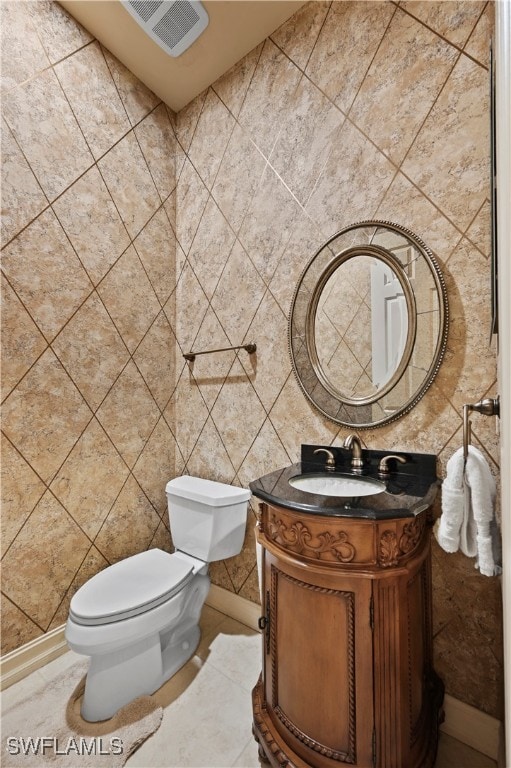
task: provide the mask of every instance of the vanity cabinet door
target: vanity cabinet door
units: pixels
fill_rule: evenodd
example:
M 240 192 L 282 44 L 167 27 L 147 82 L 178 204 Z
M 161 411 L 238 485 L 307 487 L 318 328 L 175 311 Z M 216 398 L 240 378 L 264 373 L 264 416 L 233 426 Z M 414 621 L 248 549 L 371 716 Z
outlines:
M 373 680 L 371 611 L 372 579 L 350 574 L 343 576 L 321 567 L 312 569 L 288 558 L 279 558 L 265 550 L 264 555 L 264 611 L 266 618 L 266 636 L 264 640 L 264 679 L 265 705 L 276 730 L 282 738 L 307 765 L 324 768 L 346 763 L 358 766 L 371 766 L 373 759 Z

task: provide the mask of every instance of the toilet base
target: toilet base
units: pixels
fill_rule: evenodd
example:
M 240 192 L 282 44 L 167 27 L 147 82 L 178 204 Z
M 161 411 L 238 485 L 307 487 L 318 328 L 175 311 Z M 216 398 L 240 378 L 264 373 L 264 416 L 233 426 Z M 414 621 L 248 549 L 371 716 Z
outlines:
M 109 719 L 122 707 L 139 696 L 152 694 L 177 672 L 194 654 L 200 640 L 199 620 L 203 605 L 209 589 L 210 582 L 208 576 L 200 575 L 196 579 L 179 622 L 167 629 L 143 639 L 131 645 L 109 653 L 92 656 L 87 676 L 84 695 L 81 707 L 81 714 L 84 720 L 94 722 Z

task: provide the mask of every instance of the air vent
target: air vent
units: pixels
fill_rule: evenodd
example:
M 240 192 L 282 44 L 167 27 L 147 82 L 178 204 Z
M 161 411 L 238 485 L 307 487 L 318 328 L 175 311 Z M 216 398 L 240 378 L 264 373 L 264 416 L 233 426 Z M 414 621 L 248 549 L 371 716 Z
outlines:
M 174 57 L 181 55 L 199 36 L 207 27 L 209 20 L 208 14 L 199 0 L 163 0 L 159 2 L 155 0 L 122 0 L 124 7 L 144 30 L 165 52 Z

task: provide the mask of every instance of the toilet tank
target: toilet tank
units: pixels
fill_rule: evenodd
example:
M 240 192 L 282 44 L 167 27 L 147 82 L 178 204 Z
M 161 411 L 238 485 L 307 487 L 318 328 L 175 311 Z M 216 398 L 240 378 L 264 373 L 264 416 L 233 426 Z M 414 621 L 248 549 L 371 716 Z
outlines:
M 241 551 L 244 539 L 249 498 L 251 494 L 249 490 L 218 482 L 191 476 L 183 475 L 168 482 L 166 486 L 170 527 L 174 546 L 179 550 L 206 562 L 210 562 L 234 556 Z

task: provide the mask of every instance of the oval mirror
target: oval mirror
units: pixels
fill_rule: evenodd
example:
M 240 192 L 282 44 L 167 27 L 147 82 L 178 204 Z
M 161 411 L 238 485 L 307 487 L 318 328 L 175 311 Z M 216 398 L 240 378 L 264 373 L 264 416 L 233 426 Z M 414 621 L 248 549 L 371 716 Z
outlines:
M 325 243 L 310 261 L 302 274 L 294 294 L 289 321 L 289 341 L 294 372 L 305 394 L 321 413 L 339 424 L 360 428 L 370 428 L 390 422 L 409 411 L 424 394 L 436 374 L 445 350 L 448 312 L 444 280 L 433 255 L 418 237 L 401 226 L 387 222 L 367 221 L 347 227 Z

